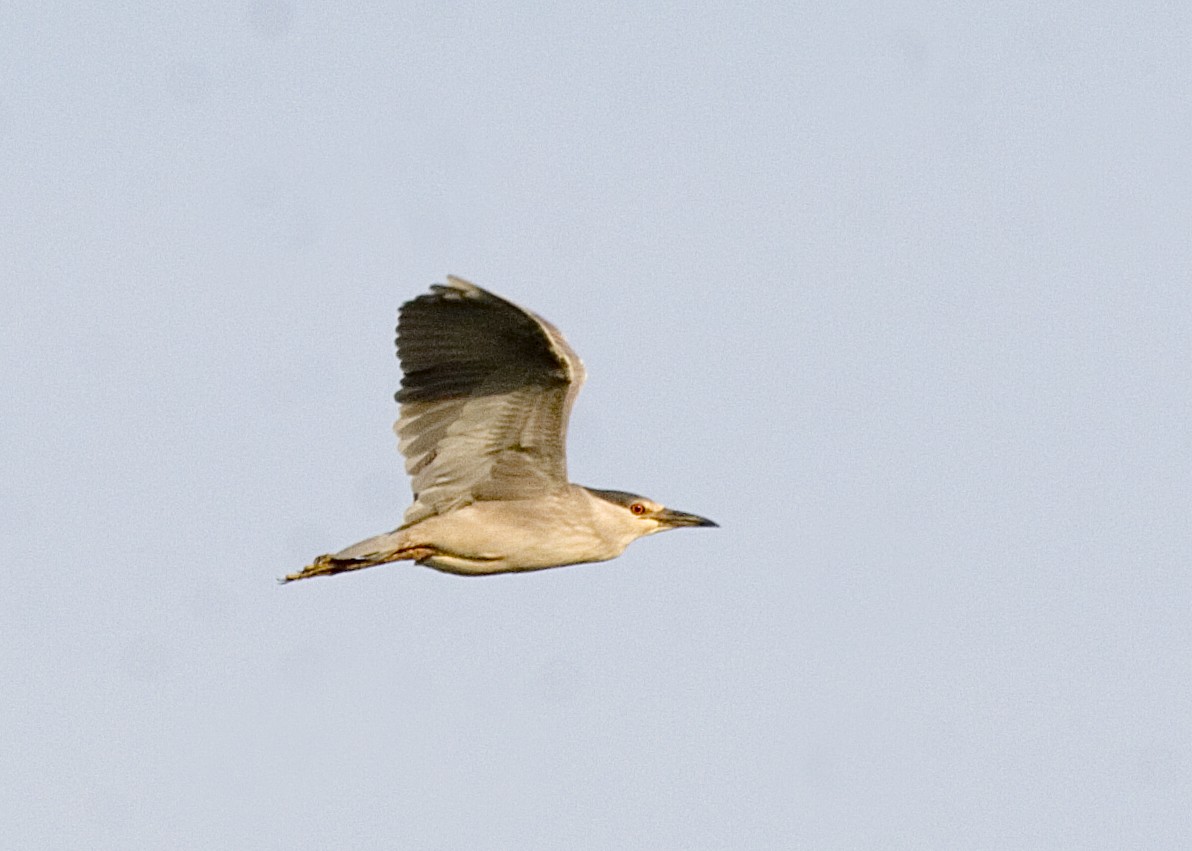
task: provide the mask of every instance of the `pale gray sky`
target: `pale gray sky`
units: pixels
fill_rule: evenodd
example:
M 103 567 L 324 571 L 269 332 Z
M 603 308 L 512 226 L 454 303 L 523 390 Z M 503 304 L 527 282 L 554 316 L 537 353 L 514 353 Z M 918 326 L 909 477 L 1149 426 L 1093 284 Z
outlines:
M 0 813 L 12 848 L 491 849 L 1175 848 L 1192 846 L 1192 13 L 1184 3 L 552 5 L 443 3 L 18 3 L 0 10 L 0 340 L 4 405 L 0 513 L 6 579 L 0 605 Z M 401 565 L 279 588 L 273 578 L 399 521 L 409 495 L 392 435 L 395 309 L 450 271 L 541 312 L 563 330 L 590 370 L 572 425 L 571 475 L 583 484 L 632 490 L 718 520 L 723 528 L 653 537 L 608 564 L 470 580 Z

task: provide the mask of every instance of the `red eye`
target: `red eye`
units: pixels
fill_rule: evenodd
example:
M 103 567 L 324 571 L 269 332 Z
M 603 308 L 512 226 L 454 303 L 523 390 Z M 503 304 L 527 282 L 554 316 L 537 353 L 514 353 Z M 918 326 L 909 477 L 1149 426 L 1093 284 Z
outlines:
M 646 513 L 647 507 L 642 503 L 636 502 L 631 504 L 630 511 L 635 515 L 640 516 Z

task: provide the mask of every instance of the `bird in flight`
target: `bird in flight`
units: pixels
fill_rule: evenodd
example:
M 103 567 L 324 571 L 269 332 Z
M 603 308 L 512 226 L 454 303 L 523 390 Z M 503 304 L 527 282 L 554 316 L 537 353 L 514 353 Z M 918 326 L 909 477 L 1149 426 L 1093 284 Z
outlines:
M 340 573 L 405 560 L 453 574 L 476 575 L 526 571 L 614 559 L 636 538 L 675 528 L 718 525 L 703 517 L 671 509 L 644 497 L 623 491 L 589 488 L 568 482 L 564 447 L 569 413 L 585 377 L 584 365 L 555 327 L 535 314 L 459 278 L 448 276 L 446 283 L 404 304 L 399 311 L 396 343 L 403 374 L 399 393 L 400 415 L 394 426 L 415 496 L 398 529 L 363 540 L 335 554 L 322 555 L 283 582 Z

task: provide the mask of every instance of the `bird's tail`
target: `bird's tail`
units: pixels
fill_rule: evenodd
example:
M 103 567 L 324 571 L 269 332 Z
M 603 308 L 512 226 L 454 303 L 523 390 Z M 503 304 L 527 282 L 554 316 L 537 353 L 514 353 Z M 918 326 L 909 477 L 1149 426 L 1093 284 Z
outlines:
M 279 581 L 284 583 L 316 576 L 326 576 L 402 560 L 417 560 L 429 554 L 425 548 L 404 546 L 398 531 L 375 536 L 357 543 L 337 553 L 321 555 L 299 572 L 287 575 Z

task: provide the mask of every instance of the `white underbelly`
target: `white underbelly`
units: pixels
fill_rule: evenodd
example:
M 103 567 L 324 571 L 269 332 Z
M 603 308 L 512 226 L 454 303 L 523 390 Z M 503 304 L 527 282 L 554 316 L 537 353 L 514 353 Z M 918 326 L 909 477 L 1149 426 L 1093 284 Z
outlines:
M 537 570 L 572 564 L 607 560 L 619 555 L 623 549 L 602 539 L 587 526 L 577 523 L 560 523 L 565 511 L 543 511 L 542 502 L 531 505 L 517 501 L 475 503 L 442 516 L 433 516 L 406 529 L 410 543 L 431 547 L 436 553 L 419 561 L 440 570 L 468 575 Z

